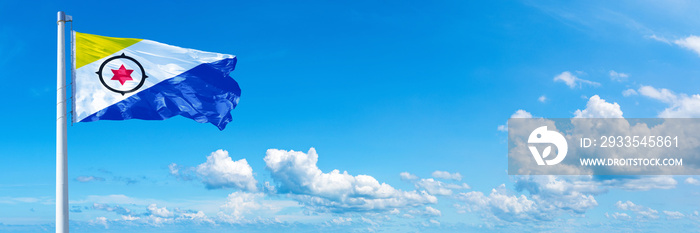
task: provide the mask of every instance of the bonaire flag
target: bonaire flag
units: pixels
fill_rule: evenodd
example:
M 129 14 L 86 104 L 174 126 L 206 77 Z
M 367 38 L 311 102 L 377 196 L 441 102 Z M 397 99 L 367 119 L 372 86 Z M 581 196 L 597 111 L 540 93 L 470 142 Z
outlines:
M 229 75 L 234 69 L 237 60 L 235 56 L 182 48 L 144 39 L 116 38 L 73 32 L 73 71 L 74 77 L 73 86 L 73 122 L 88 122 L 100 120 L 125 120 L 130 119 L 161 120 L 180 115 L 202 123 L 211 122 L 221 130 L 233 119 L 229 112 L 235 108 L 239 100 L 241 91 L 237 83 Z

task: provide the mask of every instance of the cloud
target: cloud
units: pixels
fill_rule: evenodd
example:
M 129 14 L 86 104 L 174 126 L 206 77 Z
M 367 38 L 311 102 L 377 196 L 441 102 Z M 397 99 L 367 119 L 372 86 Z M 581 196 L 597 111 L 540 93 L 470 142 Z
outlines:
M 107 221 L 106 217 L 96 217 L 95 220 L 92 220 L 91 223 L 96 224 L 103 225 L 105 229 L 107 229 L 109 228 L 108 219 Z
M 404 180 L 409 181 L 413 180 L 417 180 L 419 178 L 415 175 L 407 172 L 401 172 L 400 175 L 401 179 Z
M 122 216 L 122 220 L 128 221 L 132 221 L 140 219 L 140 217 L 133 216 L 129 215 L 122 215 L 121 218 Z
M 196 167 L 196 172 L 208 189 L 233 188 L 249 191 L 257 191 L 257 181 L 253 176 L 253 170 L 244 158 L 234 162 L 226 150 L 217 150 L 207 157 L 207 161 L 205 163 L 201 164 Z M 174 172 L 171 168 L 171 174 Z
M 512 114 L 510 118 L 533 118 L 532 114 L 524 110 L 520 109 L 513 114 Z M 504 125 L 499 125 L 497 129 L 500 131 L 507 132 L 508 130 L 508 128 L 507 123 Z
M 576 110 L 574 114 L 576 118 L 623 118 L 623 113 L 620 108 L 619 104 L 615 103 L 609 103 L 602 99 L 597 95 L 593 95 L 589 100 L 584 110 Z
M 505 221 L 510 221 L 540 219 L 541 215 L 534 201 L 528 198 L 524 195 L 517 196 L 508 194 L 505 188 L 505 184 L 501 184 L 498 188 L 492 189 L 490 194 L 488 196 L 481 192 L 475 191 L 459 194 L 458 199 L 466 203 L 466 209 L 471 212 L 476 212 L 481 213 L 483 217 L 490 218 L 494 218 Z
M 74 179 L 79 182 L 84 183 L 92 181 L 105 181 L 105 179 L 101 177 L 89 176 L 79 176 Z
M 637 95 L 639 93 L 633 89 L 626 89 L 628 90 L 624 90 L 622 93 L 623 96 L 628 97 L 633 95 Z
M 600 86 L 600 83 L 595 82 L 579 78 L 568 71 L 565 71 L 560 74 L 556 76 L 552 79 L 556 82 L 563 82 L 568 86 L 573 89 L 577 86 L 581 86 L 585 84 L 592 86 Z
M 187 181 L 195 179 L 194 172 L 195 172 L 195 168 L 191 167 L 186 167 L 179 165 L 175 163 L 171 163 L 168 167 L 170 175 L 174 176 L 178 179 Z
M 631 218 L 628 214 L 624 213 L 616 212 L 612 214 L 611 215 L 606 212 L 605 215 L 608 218 L 619 220 L 623 220 L 626 221 L 631 219 Z
M 165 207 L 158 208 L 156 204 L 152 204 L 147 207 L 148 214 L 152 215 L 153 216 L 164 218 L 168 218 L 173 216 L 173 213 L 171 212 Z
M 544 95 L 543 95 L 539 97 L 538 100 L 539 102 L 543 103 L 547 101 L 547 97 Z
M 135 184 L 139 182 L 139 180 L 132 178 L 129 177 L 115 176 L 113 179 L 116 181 L 124 182 L 125 184 L 130 185 Z M 143 177 L 139 177 L 143 180 L 147 179 L 144 177 Z
M 638 218 L 647 219 L 656 219 L 660 216 L 658 216 L 658 211 L 641 205 L 636 204 L 630 201 L 622 202 L 623 201 L 618 201 L 615 205 L 615 207 L 621 210 L 625 210 L 634 212 L 637 216 Z
M 45 197 L 18 197 L 0 196 L 0 204 L 10 204 L 31 203 L 37 203 L 45 205 L 55 205 L 55 202 L 53 198 L 44 196 Z
M 352 218 L 347 217 L 349 218 L 338 217 L 331 220 L 330 223 L 337 225 L 350 225 L 352 222 L 353 221 Z
M 267 194 L 263 193 L 253 193 L 241 191 L 237 191 L 228 195 L 225 205 L 220 206 L 220 210 L 218 213 L 218 220 L 227 223 L 250 223 L 258 221 L 269 222 L 276 222 L 277 214 L 278 212 L 288 208 L 297 208 L 301 206 L 297 202 L 290 200 L 270 200 L 265 198 Z M 256 216 L 252 219 L 247 219 L 246 216 Z M 264 218 L 264 216 L 271 216 L 268 218 Z
M 115 204 L 128 205 L 132 204 L 145 206 L 153 202 L 160 203 L 153 199 L 143 199 L 130 197 L 122 194 L 118 194 L 114 195 L 89 195 L 83 199 L 77 200 L 70 200 L 70 204 L 88 204 L 92 205 L 92 203 L 106 203 Z
M 415 182 L 416 188 L 426 190 L 429 194 L 433 195 L 448 196 L 452 195 L 454 190 L 470 189 L 470 186 L 465 183 L 459 184 L 444 183 L 440 181 L 437 181 L 431 178 L 427 179 L 422 179 Z
M 430 219 L 428 222 L 424 222 L 423 225 L 425 227 L 436 226 L 440 226 L 440 222 L 434 219 Z
M 226 212 L 224 220 L 225 218 L 227 222 L 240 222 L 243 218 L 244 214 L 251 213 L 251 211 L 262 209 L 262 205 L 259 203 L 259 199 L 262 199 L 265 194 L 261 193 L 234 192 L 230 194 L 227 198 L 227 202 L 221 207 L 222 211 Z
M 442 215 L 441 211 L 429 206 L 426 206 L 425 210 L 425 214 L 429 216 L 440 216 Z
M 461 193 L 456 197 L 466 205 L 455 205 L 458 211 L 480 212 L 485 219 L 492 218 L 498 221 L 515 222 L 527 222 L 532 220 L 545 221 L 556 219 L 560 216 L 566 214 L 579 217 L 598 205 L 595 196 L 606 193 L 611 189 L 621 189 L 633 191 L 640 191 L 654 189 L 666 189 L 675 187 L 676 181 L 670 176 L 646 176 L 634 178 L 608 179 L 602 180 L 595 176 L 565 176 L 544 175 L 540 176 L 515 176 L 515 190 L 519 192 L 526 191 L 531 196 L 508 194 L 504 184 L 493 190 L 488 196 L 480 192 Z M 620 202 L 618 209 L 638 211 L 644 218 L 654 219 L 654 211 Z M 605 217 L 621 220 L 626 220 L 625 213 L 614 214 Z
M 609 71 L 609 75 L 611 79 L 611 80 L 621 82 L 625 81 L 628 79 L 629 75 L 625 73 L 619 73 L 613 70 L 611 70 Z
M 693 35 L 688 36 L 688 37 L 680 39 L 674 41 L 675 44 L 692 51 L 699 55 L 700 55 L 700 37 Z
M 175 176 L 179 175 L 179 172 L 180 168 L 176 163 L 172 163 L 168 166 L 170 173 L 170 174 Z
M 597 202 L 594 197 L 607 191 L 601 188 L 601 184 L 592 180 L 592 176 L 572 176 L 568 177 L 554 176 L 519 176 L 516 181 L 516 190 L 520 191 L 525 190 L 531 194 L 532 199 L 537 203 L 540 208 L 548 210 L 547 216 L 560 215 L 564 213 L 574 214 L 572 215 L 584 214 L 587 210 L 597 206 Z
M 665 103 L 669 105 L 668 107 L 658 114 L 659 117 L 664 118 L 693 118 L 700 117 L 700 95 L 696 94 L 692 95 L 681 94 L 677 94 L 665 88 L 658 89 L 651 86 L 643 86 L 638 89 L 639 94 Z
M 532 114 L 524 110 L 520 109 L 521 110 L 517 110 L 512 116 L 511 114 L 511 118 L 533 118 Z
M 638 210 L 642 207 L 635 204 L 630 201 L 622 202 L 623 201 L 618 201 L 615 205 L 615 207 L 621 210 Z
M 690 177 L 689 177 L 685 179 L 684 183 L 689 184 L 696 185 L 700 185 L 700 181 L 694 178 Z
M 83 209 L 83 207 L 79 206 L 71 206 L 69 210 L 70 212 L 75 213 L 81 213 Z
M 700 117 L 700 95 L 696 94 L 691 96 L 686 96 L 684 95 L 679 98 L 678 102 L 673 103 L 672 106 L 659 113 L 659 117 L 664 118 L 695 118 Z
M 107 227 L 114 226 L 156 226 L 160 227 L 169 224 L 215 224 L 217 220 L 223 222 L 223 219 L 210 218 L 202 211 L 176 208 L 170 209 L 164 206 L 155 203 L 145 204 L 148 200 L 132 199 L 134 198 L 125 199 L 116 195 L 109 195 L 112 197 L 116 197 L 115 201 L 121 203 L 126 202 L 137 207 L 143 208 L 142 211 L 133 211 L 118 205 L 113 205 L 97 203 L 93 203 L 90 209 L 112 212 L 118 215 L 118 218 L 111 219 L 104 217 L 97 217 L 98 221 L 91 222 Z M 79 209 L 79 205 L 72 208 Z
M 111 206 L 106 204 L 102 204 L 94 203 L 92 207 L 92 209 L 97 210 L 101 210 L 110 212 L 114 212 L 120 215 L 127 215 L 131 212 L 130 210 L 125 208 L 118 205 L 114 206 Z
M 471 188 L 468 184 L 464 183 L 448 183 L 433 179 L 434 178 L 422 179 L 409 173 L 405 172 L 401 174 L 406 176 L 410 175 L 409 179 L 401 178 L 404 180 L 412 182 L 418 190 L 425 190 L 428 194 L 432 195 L 443 196 L 451 196 L 455 190 L 462 190 Z M 457 181 L 462 179 L 461 174 L 457 173 L 451 173 L 443 171 L 436 171 L 431 175 L 436 178 L 441 178 L 450 181 Z
M 667 39 L 663 37 L 658 36 L 654 34 L 650 35 L 652 36 L 648 36 L 646 37 L 660 42 L 662 42 L 667 44 L 671 44 L 671 42 Z
M 506 132 L 508 131 L 507 124 L 505 125 L 499 125 L 497 128 L 498 131 Z
M 615 179 L 605 180 L 600 183 L 607 186 L 633 191 L 645 191 L 655 189 L 671 189 L 676 187 L 677 181 L 670 176 L 644 176 L 644 177 L 624 179 Z
M 315 149 L 311 148 L 308 153 L 271 149 L 267 150 L 264 160 L 269 171 L 276 184 L 278 193 L 285 193 L 309 207 L 322 211 L 355 212 L 378 211 L 389 211 L 395 208 L 414 207 L 437 203 L 437 198 L 425 192 L 409 191 L 398 190 L 387 184 L 378 182 L 375 178 L 367 175 L 359 175 L 355 176 L 336 170 L 326 173 L 322 172 L 317 166 L 318 156 Z
M 379 227 L 381 222 L 384 219 L 377 219 L 373 220 L 364 216 L 360 215 L 354 215 L 352 216 L 340 216 L 332 218 L 320 225 L 321 229 L 312 230 L 312 231 L 327 232 L 337 231 L 342 232 L 375 232 L 380 231 Z
M 667 219 L 680 219 L 684 217 L 685 217 L 685 215 L 677 211 L 669 211 L 663 210 L 665 211 L 661 211 L 667 216 Z
M 215 224 L 214 220 L 208 217 L 202 211 L 188 210 L 184 210 L 177 208 L 169 210 L 167 207 L 160 207 L 156 204 L 151 204 L 146 207 L 146 212 L 140 215 L 144 217 L 140 217 L 129 215 L 122 215 L 120 220 L 125 221 L 156 226 L 161 226 L 164 224 L 187 223 L 204 224 L 202 223 Z
M 678 101 L 678 96 L 671 91 L 667 89 L 661 88 L 663 89 L 657 89 L 651 86 L 641 86 L 638 91 L 641 95 L 666 103 L 670 104 L 674 103 Z
M 462 176 L 459 172 L 453 173 L 448 173 L 450 172 L 436 170 L 432 173 L 432 177 L 441 179 L 452 180 L 460 181 L 462 180 Z
M 532 194 L 539 195 L 545 195 L 562 196 L 580 193 L 582 194 L 599 195 L 607 192 L 611 189 L 619 189 L 631 191 L 645 191 L 655 189 L 671 189 L 676 187 L 677 181 L 670 176 L 645 176 L 625 178 L 611 178 L 603 179 L 589 175 L 573 176 L 558 176 L 548 175 L 546 176 L 517 176 L 515 184 L 517 190 L 525 190 Z

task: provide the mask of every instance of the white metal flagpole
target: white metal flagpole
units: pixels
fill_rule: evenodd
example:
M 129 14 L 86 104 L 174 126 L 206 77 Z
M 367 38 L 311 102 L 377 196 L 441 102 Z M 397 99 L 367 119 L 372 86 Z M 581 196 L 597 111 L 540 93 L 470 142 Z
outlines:
M 68 233 L 68 221 L 69 217 L 68 206 L 67 160 L 67 152 L 66 145 L 67 139 L 66 102 L 66 85 L 65 81 L 66 77 L 65 50 L 65 22 L 71 21 L 71 17 L 66 15 L 63 11 L 59 11 L 57 22 L 58 26 L 57 59 L 57 87 L 56 144 L 56 233 Z

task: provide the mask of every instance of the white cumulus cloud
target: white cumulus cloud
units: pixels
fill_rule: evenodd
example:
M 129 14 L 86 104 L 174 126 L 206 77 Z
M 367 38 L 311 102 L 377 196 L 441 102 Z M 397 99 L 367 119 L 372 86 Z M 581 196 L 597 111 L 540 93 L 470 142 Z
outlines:
M 532 114 L 524 110 L 520 109 L 513 114 L 512 114 L 510 118 L 533 118 Z M 508 130 L 508 128 L 507 123 L 504 125 L 499 125 L 497 129 L 500 131 L 507 132 Z
M 692 51 L 699 55 L 700 55 L 700 37 L 693 35 L 688 36 L 688 37 L 680 39 L 674 41 L 675 44 Z
M 164 218 L 168 218 L 173 216 L 173 213 L 171 212 L 165 207 L 158 208 L 156 204 L 152 204 L 147 207 L 148 214 L 158 217 Z
M 597 95 L 593 95 L 589 100 L 584 110 L 576 110 L 574 114 L 576 118 L 623 118 L 623 113 L 620 108 L 620 105 L 616 103 L 611 103 L 607 102 L 603 99 L 602 99 Z
M 539 211 L 535 202 L 524 195 L 511 195 L 506 192 L 505 185 L 503 184 L 496 189 L 492 189 L 490 194 L 486 196 L 483 192 L 474 191 L 466 193 L 461 193 L 458 198 L 466 203 L 466 208 L 468 211 L 481 213 L 487 217 L 494 217 L 500 220 L 510 221 L 539 218 Z
M 207 161 L 205 163 L 201 164 L 196 167 L 196 172 L 208 189 L 227 188 L 235 188 L 248 191 L 257 191 L 257 182 L 253 176 L 253 170 L 244 158 L 234 162 L 226 150 L 217 150 L 207 157 Z M 171 168 L 171 174 L 173 171 Z
M 307 153 L 274 149 L 269 149 L 264 159 L 267 168 L 278 187 L 277 192 L 287 194 L 310 207 L 314 207 L 318 209 L 332 211 L 388 211 L 397 208 L 422 206 L 428 204 L 437 203 L 437 198 L 425 192 L 398 190 L 385 183 L 379 183 L 373 176 L 363 175 L 354 176 L 347 173 L 336 170 L 326 173 L 322 172 L 317 166 L 318 156 L 315 149 L 311 148 Z

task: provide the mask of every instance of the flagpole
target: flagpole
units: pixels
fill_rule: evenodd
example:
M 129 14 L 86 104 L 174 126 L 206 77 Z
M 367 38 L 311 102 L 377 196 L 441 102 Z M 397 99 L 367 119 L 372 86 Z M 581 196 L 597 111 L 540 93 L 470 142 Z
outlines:
M 57 102 L 56 109 L 57 113 L 56 118 L 56 204 L 56 233 L 68 233 L 68 221 L 69 217 L 68 208 L 68 194 L 67 171 L 67 151 L 66 146 L 67 138 L 66 127 L 67 129 L 66 116 L 66 86 L 65 81 L 66 77 L 65 50 L 65 22 L 70 20 L 70 16 L 65 15 L 64 11 L 59 11 L 57 15 L 58 17 L 57 22 L 58 26 L 57 43 Z

